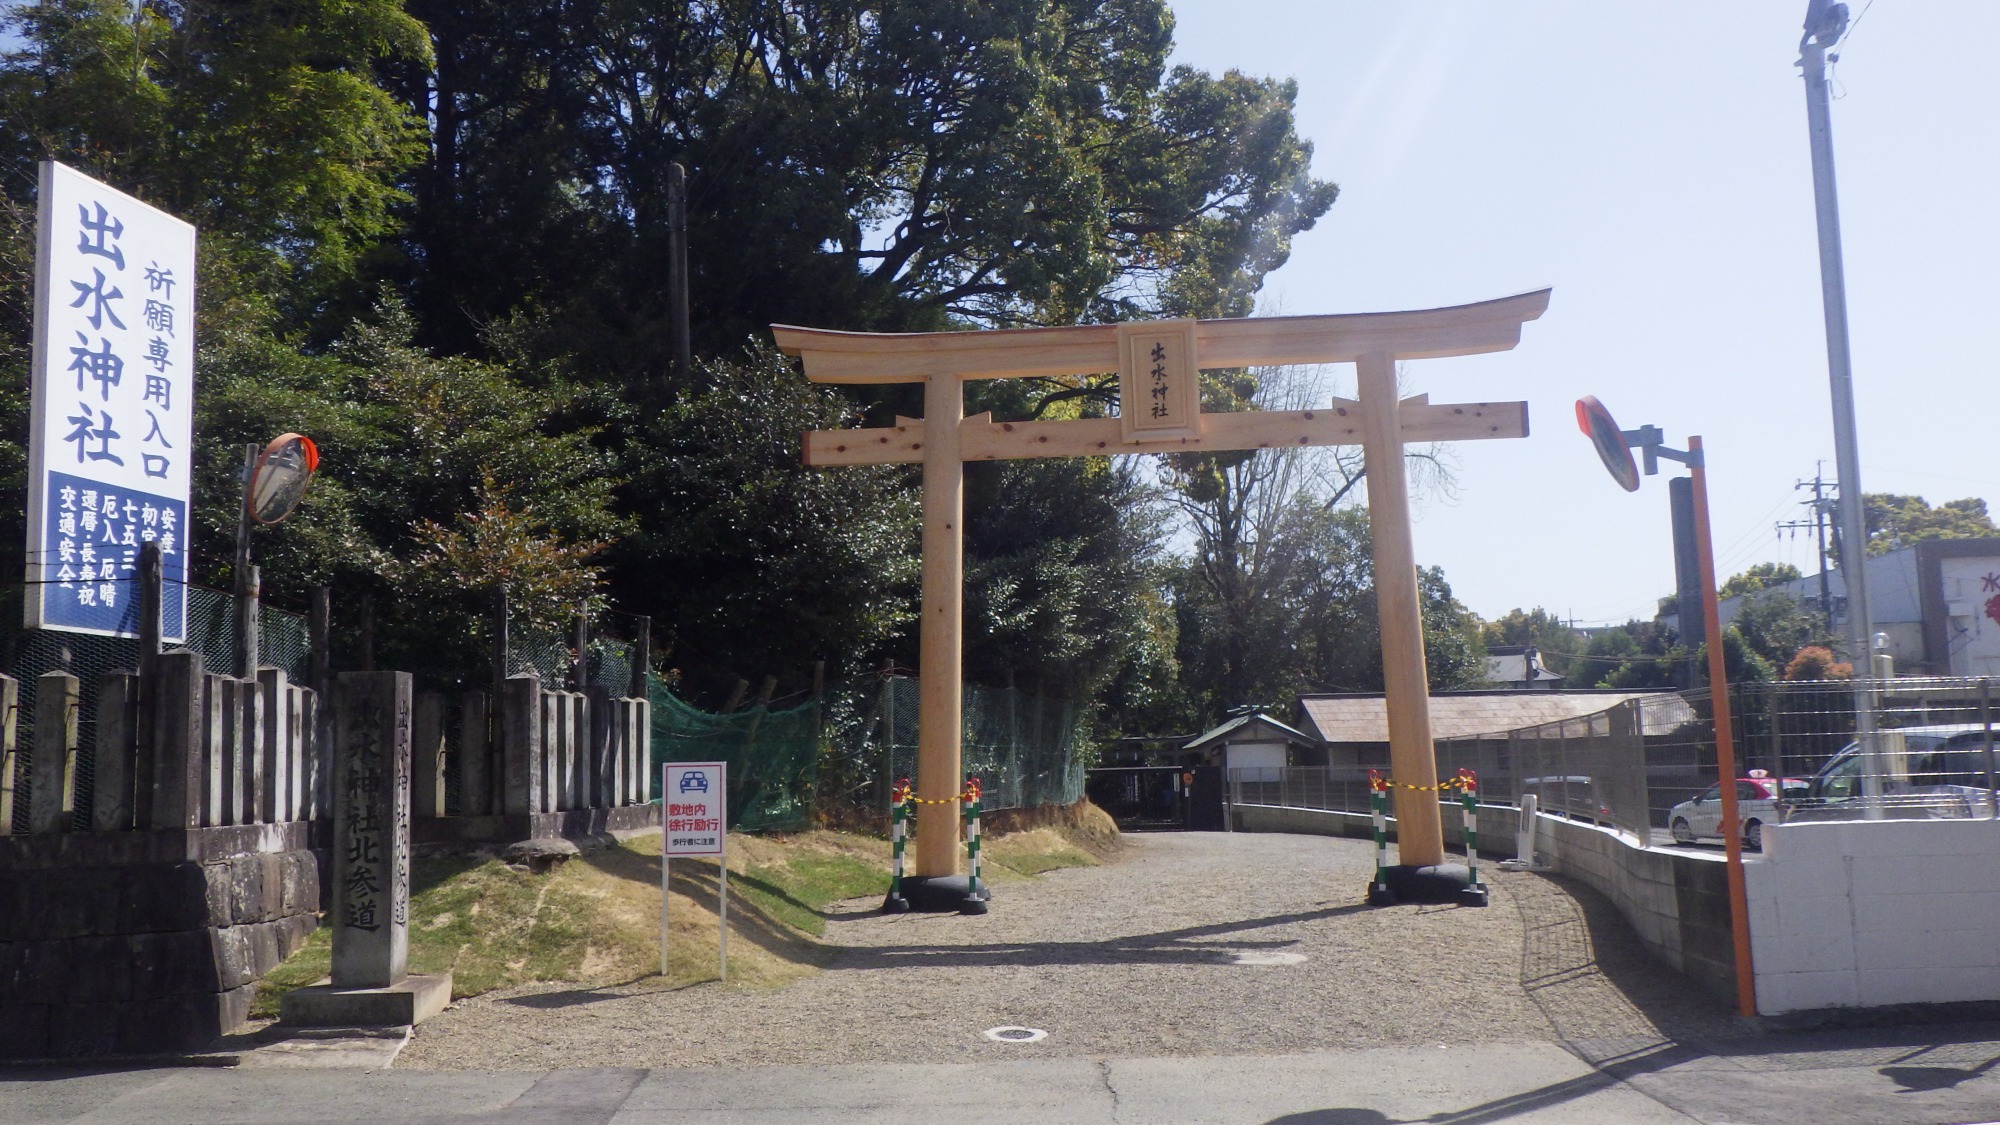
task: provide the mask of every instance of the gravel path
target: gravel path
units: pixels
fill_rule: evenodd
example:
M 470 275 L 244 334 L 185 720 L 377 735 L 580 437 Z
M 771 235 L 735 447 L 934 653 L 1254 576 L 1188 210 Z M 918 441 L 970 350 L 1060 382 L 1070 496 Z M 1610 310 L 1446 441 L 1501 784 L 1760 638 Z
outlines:
M 837 946 L 827 971 L 778 990 L 725 989 L 709 983 L 667 991 L 645 984 L 600 989 L 535 986 L 471 998 L 422 1026 L 396 1065 L 417 1068 L 687 1067 L 830 1063 L 991 1061 L 999 1058 L 1237 1054 L 1568 1038 L 1559 1023 L 1627 1044 L 1660 1037 L 1650 1020 L 1592 966 L 1590 935 L 1568 890 L 1536 876 L 1493 873 L 1491 908 L 1358 906 L 1371 870 L 1373 849 L 1366 842 L 1300 835 L 1175 833 L 1132 836 L 1127 858 L 1110 866 L 1063 870 L 1001 888 L 988 916 L 875 914 L 870 901 L 847 902 L 828 924 L 828 941 Z M 1047 1039 L 1033 1044 L 994 1044 L 982 1032 L 1005 1024 L 1046 1029 Z

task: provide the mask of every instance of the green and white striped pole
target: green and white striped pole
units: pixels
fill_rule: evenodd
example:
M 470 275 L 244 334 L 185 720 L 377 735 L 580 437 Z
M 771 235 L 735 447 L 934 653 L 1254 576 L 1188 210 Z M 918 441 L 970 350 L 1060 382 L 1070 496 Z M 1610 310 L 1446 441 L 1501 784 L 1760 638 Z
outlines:
M 1394 898 L 1386 880 L 1387 856 L 1386 808 L 1390 783 L 1375 770 L 1369 770 L 1370 799 L 1376 855 L 1376 875 L 1369 888 L 1368 901 L 1374 905 L 1393 904 Z
M 1469 769 L 1461 768 L 1458 773 L 1462 797 L 1464 816 L 1464 830 L 1470 886 L 1476 888 L 1481 885 L 1477 875 L 1476 823 L 1477 817 L 1476 774 Z
M 910 814 L 910 781 L 906 778 L 900 781 L 892 794 L 891 827 L 892 859 L 892 877 L 889 891 L 883 906 L 885 912 L 898 913 L 907 912 L 911 907 L 902 894 L 902 881 L 905 869 L 905 852 Z
M 967 778 L 964 794 L 968 859 L 968 894 L 961 907 L 961 913 L 982 914 L 987 912 L 987 905 L 981 887 L 981 841 L 980 822 L 981 786 L 977 777 Z

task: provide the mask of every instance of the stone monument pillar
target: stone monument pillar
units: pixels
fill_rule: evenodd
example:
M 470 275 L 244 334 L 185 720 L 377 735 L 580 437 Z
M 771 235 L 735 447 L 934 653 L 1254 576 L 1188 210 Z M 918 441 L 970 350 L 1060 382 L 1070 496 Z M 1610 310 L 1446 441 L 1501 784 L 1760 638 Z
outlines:
M 451 976 L 407 974 L 411 838 L 412 686 L 408 672 L 351 672 L 341 674 L 334 694 L 332 906 L 332 975 L 329 983 L 288 993 L 282 1004 L 283 1023 L 299 1026 L 390 1026 L 415 1024 L 443 1009 L 450 1000 Z

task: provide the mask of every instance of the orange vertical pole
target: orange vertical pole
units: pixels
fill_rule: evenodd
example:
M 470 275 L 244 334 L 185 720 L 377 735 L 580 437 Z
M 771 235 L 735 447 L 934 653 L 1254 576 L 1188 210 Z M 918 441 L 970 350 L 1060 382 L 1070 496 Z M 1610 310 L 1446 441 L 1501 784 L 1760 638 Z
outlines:
M 1757 1011 L 1742 852 L 1741 829 L 1735 784 L 1737 774 L 1709 514 L 1702 438 L 1690 437 L 1692 495 L 1707 641 L 1709 678 L 1718 763 L 1728 890 L 1739 1010 L 1742 1015 L 1755 1016 Z

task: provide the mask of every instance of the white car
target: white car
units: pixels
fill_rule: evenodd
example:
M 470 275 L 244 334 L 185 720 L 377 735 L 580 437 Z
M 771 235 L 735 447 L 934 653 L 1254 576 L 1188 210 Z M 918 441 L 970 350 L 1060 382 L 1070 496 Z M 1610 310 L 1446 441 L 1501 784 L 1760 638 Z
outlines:
M 1779 800 L 1794 801 L 1805 797 L 1811 788 L 1808 781 L 1794 778 L 1774 779 L 1761 769 L 1736 780 L 1736 795 L 1743 845 L 1751 850 L 1761 851 L 1762 825 L 1779 819 L 1777 809 Z M 1722 839 L 1722 805 L 1719 783 L 1690 800 L 1674 806 L 1669 814 L 1671 834 L 1677 843 L 1686 844 L 1702 839 Z

